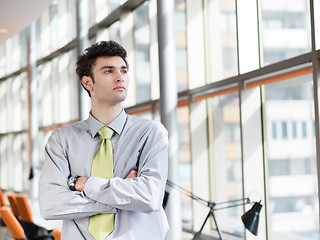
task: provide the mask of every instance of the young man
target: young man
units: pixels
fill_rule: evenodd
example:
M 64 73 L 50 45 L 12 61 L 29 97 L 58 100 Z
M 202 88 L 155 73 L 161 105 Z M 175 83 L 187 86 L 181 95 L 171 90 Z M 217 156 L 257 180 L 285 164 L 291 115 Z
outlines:
M 167 132 L 161 123 L 127 115 L 123 109 L 122 102 L 126 99 L 129 81 L 126 49 L 112 41 L 96 43 L 85 50 L 83 54 L 78 57 L 76 71 L 83 87 L 91 95 L 92 109 L 87 120 L 80 121 L 70 126 L 55 130 L 50 137 L 45 148 L 46 158 L 40 179 L 39 192 L 39 203 L 42 216 L 48 220 L 63 219 L 62 239 L 69 240 L 73 239 L 80 240 L 102 239 L 109 240 L 113 239 L 122 240 L 163 240 L 169 227 L 162 205 L 168 169 L 168 141 Z M 100 135 L 100 129 L 105 126 L 112 130 L 113 134 L 111 138 L 113 157 L 113 176 L 109 179 L 91 173 L 97 152 L 104 141 Z M 105 232 L 101 230 L 100 237 L 93 237 L 89 221 L 92 216 L 110 215 L 113 223 L 110 231 Z M 105 220 L 101 220 L 100 225 L 111 225 Z M 107 172 L 106 167 L 101 167 L 103 172 Z

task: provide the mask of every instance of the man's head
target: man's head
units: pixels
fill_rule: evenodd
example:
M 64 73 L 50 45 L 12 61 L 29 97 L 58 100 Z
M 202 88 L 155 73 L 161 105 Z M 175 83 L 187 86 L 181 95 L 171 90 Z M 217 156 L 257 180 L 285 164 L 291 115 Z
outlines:
M 94 83 L 94 78 L 92 70 L 93 66 L 95 63 L 97 58 L 102 57 L 121 57 L 125 63 L 128 69 L 127 54 L 126 50 L 122 47 L 122 46 L 117 43 L 113 41 L 102 41 L 97 43 L 86 49 L 85 50 L 82 55 L 81 55 L 77 58 L 76 67 L 76 72 L 81 83 L 82 77 L 86 76 L 91 77 Z M 91 96 L 90 91 L 89 91 L 81 84 L 88 93 L 90 97 Z

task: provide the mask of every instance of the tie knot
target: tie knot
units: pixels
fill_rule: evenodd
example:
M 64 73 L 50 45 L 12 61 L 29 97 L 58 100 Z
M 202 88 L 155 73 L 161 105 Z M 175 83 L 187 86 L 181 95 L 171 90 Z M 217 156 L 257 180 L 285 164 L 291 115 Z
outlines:
M 106 126 L 105 126 L 101 128 L 98 132 L 99 135 L 104 139 L 111 139 L 112 136 L 114 132 L 112 129 Z

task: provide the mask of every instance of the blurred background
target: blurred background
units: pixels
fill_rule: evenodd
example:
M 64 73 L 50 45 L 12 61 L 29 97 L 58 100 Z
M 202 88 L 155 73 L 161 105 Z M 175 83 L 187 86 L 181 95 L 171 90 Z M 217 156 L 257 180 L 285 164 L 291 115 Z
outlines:
M 44 147 L 48 138 L 54 129 L 65 126 L 88 117 L 90 101 L 81 87 L 75 73 L 75 60 L 84 49 L 97 41 L 114 39 L 127 49 L 130 68 L 130 90 L 125 105 L 127 113 L 146 118 L 163 121 L 163 96 L 175 105 L 170 123 L 176 123 L 177 129 L 168 127 L 171 146 L 177 146 L 170 160 L 169 179 L 179 186 L 209 201 L 222 202 L 249 197 L 263 204 L 260 218 L 259 235 L 255 236 L 246 231 L 241 221 L 241 216 L 249 207 L 236 207 L 215 212 L 217 219 L 226 239 L 310 240 L 319 238 L 319 194 L 320 148 L 319 117 L 320 5 L 320 0 L 169 0 L 54 0 L 0 1 L 0 188 L 6 193 L 16 192 L 27 195 L 32 200 L 36 200 L 39 176 L 44 160 Z M 172 228 L 167 238 L 171 240 L 192 239 L 193 234 L 199 230 L 208 212 L 208 208 L 181 191 L 168 187 L 169 201 L 174 201 L 174 206 L 167 209 Z M 203 230 L 203 239 L 217 239 L 217 234 L 211 219 Z M 159 6 L 169 9 L 168 18 L 159 16 Z M 168 51 L 160 46 L 170 43 L 174 51 Z M 167 81 L 166 87 L 161 86 L 161 81 Z M 175 93 L 166 95 L 172 88 Z M 168 68 L 166 61 L 172 63 Z M 169 82 L 163 76 L 169 76 Z

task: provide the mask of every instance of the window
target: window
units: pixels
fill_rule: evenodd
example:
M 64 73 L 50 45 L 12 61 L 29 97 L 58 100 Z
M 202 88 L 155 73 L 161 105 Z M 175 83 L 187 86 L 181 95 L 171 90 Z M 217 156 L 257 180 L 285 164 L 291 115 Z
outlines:
M 215 82 L 220 80 L 226 78 L 236 75 L 238 73 L 237 38 L 237 22 L 235 6 L 235 1 L 226 0 L 220 1 L 208 1 L 208 17 L 207 31 L 208 37 L 208 53 L 209 62 L 208 60 L 209 68 L 208 70 L 210 75 L 208 82 Z
M 176 47 L 175 57 L 176 65 L 176 75 L 178 92 L 185 90 L 188 88 L 187 59 L 188 61 L 187 54 L 187 46 L 186 39 L 187 41 L 186 30 L 186 5 L 185 0 L 175 0 L 175 11 L 174 16 L 175 20 L 174 23 L 175 37 Z
M 191 173 L 192 173 L 190 153 L 190 135 L 189 118 L 185 116 L 189 116 L 189 109 L 186 105 L 185 107 L 180 107 L 177 109 L 178 121 L 179 131 L 178 129 L 179 137 L 179 167 L 178 165 L 179 173 L 179 179 L 181 187 L 191 192 L 193 190 L 191 189 L 192 183 L 192 178 Z M 192 211 L 192 199 L 189 197 L 182 194 L 181 197 L 182 204 L 181 205 L 181 214 L 183 227 L 187 229 L 192 229 L 192 220 L 193 216 Z
M 214 201 L 217 202 L 223 202 L 242 198 L 242 171 L 241 152 L 239 100 L 237 92 L 230 94 L 214 97 L 208 99 L 209 113 L 209 133 L 211 141 L 210 144 L 212 176 L 212 195 L 215 196 Z M 219 224 L 222 230 L 239 235 L 244 235 L 243 226 L 241 222 L 242 209 L 241 207 L 228 210 L 217 211 L 216 215 L 219 220 Z
M 135 33 L 136 55 L 136 79 L 137 103 L 145 102 L 146 101 L 151 100 L 151 86 L 150 63 L 150 35 L 148 15 L 148 5 L 146 1 L 145 3 L 140 6 L 136 9 L 135 16 L 136 21 L 135 24 Z
M 284 236 L 293 240 L 299 239 L 303 236 L 311 236 L 319 231 L 319 223 L 317 181 L 314 134 L 310 132 L 315 129 L 309 126 L 314 125 L 312 83 L 310 74 L 303 76 L 264 86 L 265 90 L 265 113 L 267 132 L 272 132 L 272 134 L 266 134 L 273 137 L 267 139 L 266 143 L 268 167 L 268 175 L 267 179 L 268 183 L 269 221 L 269 225 L 270 239 L 280 239 Z M 281 131 L 281 140 L 275 136 Z M 280 131 L 276 128 L 281 127 Z
M 310 26 L 309 5 L 309 1 L 305 0 L 282 1 L 272 0 L 262 0 L 261 3 L 262 8 L 261 12 L 262 20 L 262 38 L 263 58 L 264 66 L 302 54 L 311 50 Z

